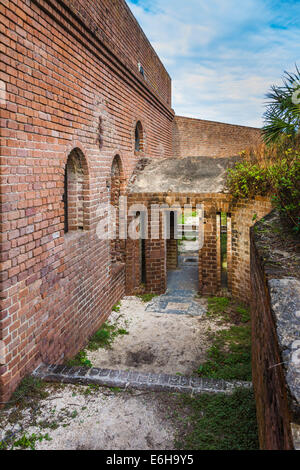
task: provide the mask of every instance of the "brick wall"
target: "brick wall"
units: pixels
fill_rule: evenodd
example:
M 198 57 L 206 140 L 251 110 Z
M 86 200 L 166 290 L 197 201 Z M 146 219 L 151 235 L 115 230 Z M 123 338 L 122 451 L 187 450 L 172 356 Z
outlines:
M 166 204 L 170 206 L 178 204 L 183 208 L 185 204 L 191 204 L 194 209 L 198 205 L 203 204 L 204 212 L 204 244 L 199 253 L 199 293 L 213 295 L 220 291 L 221 285 L 220 227 L 217 222 L 220 218 L 217 213 L 223 212 L 227 214 L 227 234 L 228 288 L 232 293 L 233 297 L 243 302 L 249 302 L 251 298 L 250 279 L 250 228 L 255 222 L 268 213 L 271 209 L 270 201 L 266 198 L 258 197 L 254 200 L 235 203 L 230 195 L 207 193 L 200 194 L 190 193 L 138 193 L 129 195 L 128 202 L 129 207 L 133 204 L 144 204 L 150 215 L 152 203 L 160 205 Z M 167 268 L 173 267 L 174 261 L 171 257 L 172 240 L 166 241 L 162 239 L 163 227 L 163 218 L 161 214 L 159 226 L 159 239 L 146 239 L 147 253 L 146 257 L 147 273 L 147 281 L 145 286 L 141 286 L 140 273 L 140 256 L 135 241 L 128 241 L 126 251 L 126 289 L 128 294 L 138 291 L 160 293 L 164 292 L 166 285 Z M 150 216 L 148 222 L 150 235 Z
M 272 206 L 270 200 L 264 197 L 256 197 L 255 200 L 245 201 L 240 201 L 237 203 L 233 203 L 230 209 L 231 213 L 231 225 L 232 237 L 230 261 L 231 267 L 229 270 L 230 277 L 229 282 L 230 288 L 234 297 L 242 301 L 246 299 L 251 299 L 250 276 L 250 236 L 249 238 L 250 229 L 256 222 L 271 211 Z
M 1 253 L 1 338 L 6 344 L 5 364 L 0 368 L 1 401 L 5 401 L 23 376 L 32 370 L 40 362 L 61 362 L 76 353 L 110 313 L 111 306 L 125 293 L 125 269 L 118 262 L 112 268 L 110 241 L 97 239 L 96 228 L 100 217 L 97 212 L 98 204 L 110 201 L 111 168 L 114 155 L 119 155 L 124 171 L 124 184 L 143 155 L 153 158 L 172 156 L 171 142 L 173 113 L 170 107 L 170 79 L 123 0 L 113 1 L 66 2 L 59 0 L 0 0 L 1 42 L 1 77 L 6 89 L 6 102 L 1 105 Z M 74 230 L 64 233 L 64 205 L 63 201 L 65 168 L 69 155 L 76 148 L 84 163 L 81 220 L 84 230 Z M 143 128 L 143 152 L 134 152 L 135 126 L 139 120 Z M 138 59 L 144 65 L 146 80 L 137 69 Z
M 89 28 L 101 41 L 111 51 L 128 66 L 133 73 L 139 75 L 141 79 L 147 83 L 164 101 L 171 105 L 171 80 L 164 67 L 132 13 L 128 6 L 124 0 L 103 0 L 100 2 L 93 0 L 65 0 L 62 2 L 84 22 Z M 144 70 L 144 79 L 138 69 L 138 63 L 141 64 Z
M 173 156 L 177 158 L 181 158 L 193 156 L 226 157 L 237 156 L 241 151 L 250 146 L 261 142 L 260 133 L 259 129 L 249 127 L 227 124 L 216 122 L 176 116 L 174 120 L 173 131 Z
M 251 275 L 252 297 L 251 307 L 252 327 L 252 360 L 253 382 L 256 400 L 260 447 L 264 450 L 289 450 L 294 449 L 291 428 L 291 413 L 285 375 L 279 346 L 274 313 L 272 312 L 269 288 L 267 282 L 268 278 L 264 269 L 264 262 L 255 242 L 255 233 L 251 229 Z

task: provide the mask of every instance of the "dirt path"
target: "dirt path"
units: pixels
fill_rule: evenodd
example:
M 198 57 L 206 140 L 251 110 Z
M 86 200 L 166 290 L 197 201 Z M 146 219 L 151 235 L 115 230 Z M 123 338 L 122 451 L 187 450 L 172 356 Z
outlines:
M 113 313 L 109 319 L 111 323 L 117 322 L 118 326 L 127 330 L 129 334 L 120 336 L 116 338 L 110 349 L 100 349 L 94 352 L 88 352 L 88 358 L 95 367 L 126 370 L 138 370 L 144 372 L 191 375 L 200 364 L 205 361 L 207 349 L 211 346 L 207 334 L 221 328 L 216 323 L 204 315 L 200 317 L 196 316 L 169 314 L 146 311 L 147 304 L 135 297 L 126 297 L 122 300 L 120 311 Z
M 134 391 L 115 391 L 105 388 L 96 390 L 89 387 L 82 386 L 62 385 L 58 386 L 48 386 L 49 398 L 39 401 L 35 409 L 26 409 L 19 415 L 16 424 L 9 421 L 10 413 L 14 413 L 15 409 L 5 412 L 1 412 L 0 425 L 0 441 L 5 438 L 6 433 L 16 433 L 14 440 L 18 439 L 25 434 L 29 439 L 33 434 L 50 436 L 35 444 L 37 450 L 57 449 L 62 450 L 167 450 L 174 449 L 174 440 L 176 436 L 176 430 L 181 426 L 180 419 L 177 426 L 173 419 L 175 396 L 167 393 L 142 392 Z
M 0 441 L 11 435 L 10 443 L 26 436 L 25 442 L 34 442 L 35 449 L 59 449 L 74 450 L 78 449 L 105 450 L 170 450 L 175 449 L 176 436 L 182 434 L 182 426 L 189 412 L 182 409 L 179 403 L 181 395 L 162 392 L 112 389 L 96 386 L 68 385 L 54 385 L 47 385 L 50 394 L 47 398 L 35 401 L 29 407 L 22 410 L 15 408 L 0 412 Z M 158 373 L 192 375 L 201 362 L 205 362 L 207 350 L 210 346 L 209 334 L 224 327 L 203 313 L 199 316 L 165 313 L 158 313 L 146 310 L 148 304 L 135 297 L 125 297 L 121 303 L 120 311 L 112 313 L 109 322 L 127 330 L 128 334 L 117 336 L 110 348 L 88 352 L 88 357 L 95 367 Z M 206 302 L 202 298 L 198 307 L 203 310 Z M 36 438 L 42 436 L 41 440 Z

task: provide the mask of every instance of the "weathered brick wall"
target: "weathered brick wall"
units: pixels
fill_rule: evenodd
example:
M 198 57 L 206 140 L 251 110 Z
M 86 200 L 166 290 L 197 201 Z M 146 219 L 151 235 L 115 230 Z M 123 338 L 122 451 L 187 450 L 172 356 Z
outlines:
M 171 106 L 171 80 L 159 58 L 153 49 L 144 33 L 124 0 L 101 0 L 101 2 L 93 0 L 64 0 L 64 4 L 73 12 L 78 15 L 94 34 L 99 37 L 104 44 L 136 74 L 137 72 L 141 76 L 138 70 L 138 63 L 141 64 L 144 70 L 144 79 L 150 86 L 155 92 L 165 101 Z
M 195 156 L 224 157 L 236 156 L 247 147 L 261 142 L 260 130 L 256 128 L 227 124 L 216 122 L 176 116 L 174 120 L 173 129 L 173 157 L 180 158 Z
M 251 286 L 252 290 L 251 303 L 252 331 L 252 360 L 253 382 L 256 400 L 260 447 L 265 450 L 289 450 L 294 449 L 291 430 L 291 415 L 287 388 L 283 365 L 283 360 L 279 349 L 275 318 L 271 308 L 270 294 L 267 282 L 267 277 L 264 268 L 264 262 L 255 242 L 255 233 L 251 229 Z
M 234 297 L 243 301 L 251 299 L 250 278 L 250 236 L 249 234 L 250 228 L 257 221 L 270 212 L 272 206 L 269 198 L 261 197 L 257 196 L 255 200 L 245 201 L 240 201 L 237 203 L 233 203 L 230 209 L 231 215 L 231 225 L 232 237 L 230 261 L 231 267 L 229 271 L 230 277 L 229 281 L 230 289 Z
M 170 207 L 178 203 L 183 210 L 184 204 L 191 204 L 194 209 L 198 205 L 203 204 L 204 212 L 204 244 L 199 253 L 199 291 L 203 294 L 213 295 L 217 293 L 221 287 L 220 227 L 218 227 L 218 213 L 223 212 L 228 214 L 227 221 L 227 235 L 228 287 L 234 298 L 247 303 L 251 299 L 250 276 L 250 227 L 271 210 L 271 204 L 268 198 L 258 197 L 254 200 L 235 202 L 230 195 L 221 193 L 217 194 L 209 193 L 198 194 L 192 193 L 133 193 L 129 195 L 128 202 L 129 207 L 133 204 L 143 204 L 150 214 L 152 204 L 162 205 L 167 203 Z M 166 287 L 167 268 L 171 268 L 175 262 L 170 263 L 171 252 L 167 249 L 171 241 L 162 240 L 163 217 L 161 215 L 159 228 L 160 240 L 146 239 L 147 253 L 146 261 L 147 269 L 147 281 L 145 286 L 141 286 L 140 274 L 140 256 L 135 241 L 128 241 L 126 249 L 126 270 L 127 274 L 126 288 L 128 294 L 137 291 L 162 293 Z M 149 218 L 149 235 L 150 233 L 150 216 Z
M 126 180 L 143 154 L 155 158 L 171 156 L 171 143 L 173 113 L 169 106 L 170 80 L 131 14 L 124 20 L 128 10 L 124 1 L 84 2 L 89 11 L 94 7 L 93 22 L 86 18 L 80 20 L 65 8 L 66 2 L 55 0 L 0 0 L 1 42 L 1 76 L 6 88 L 6 102 L 1 104 L 1 252 L 1 337 L 6 345 L 6 363 L 1 368 L 1 401 L 6 400 L 21 378 L 41 361 L 61 362 L 77 352 L 108 315 L 113 304 L 124 294 L 125 270 L 118 263 L 112 270 L 109 241 L 99 240 L 95 232 L 100 218 L 97 214 L 98 204 L 110 201 L 109 184 L 113 157 L 120 154 Z M 64 234 L 64 207 L 63 202 L 65 166 L 70 152 L 75 148 L 80 149 L 85 161 L 85 180 L 83 186 L 84 210 L 84 229 Z M 138 120 L 143 124 L 144 152 L 134 152 L 135 125 Z M 137 59 L 142 61 L 146 74 L 160 91 L 159 95 L 135 69 Z M 134 41 L 128 49 L 129 35 Z M 91 32 L 90 27 L 94 28 L 96 22 L 98 30 Z

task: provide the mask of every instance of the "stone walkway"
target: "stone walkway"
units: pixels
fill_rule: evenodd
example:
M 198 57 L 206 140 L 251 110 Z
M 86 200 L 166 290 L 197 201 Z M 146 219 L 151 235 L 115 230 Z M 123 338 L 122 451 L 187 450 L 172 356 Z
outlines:
M 202 299 L 196 299 L 195 297 L 198 291 L 198 261 L 197 252 L 193 251 L 190 251 L 190 247 L 193 242 L 184 242 L 185 246 L 181 247 L 181 253 L 178 259 L 178 268 L 175 270 L 170 270 L 168 273 L 168 288 L 166 294 L 160 296 L 153 299 L 146 307 L 146 311 L 153 312 L 171 314 L 202 316 L 206 313 L 206 302 Z
M 146 311 L 152 312 L 183 315 L 202 316 L 206 313 L 206 307 L 204 302 L 201 302 L 201 299 L 195 301 L 195 292 L 190 290 L 186 290 L 180 289 L 172 290 L 168 290 L 165 294 L 153 299 L 146 307 Z

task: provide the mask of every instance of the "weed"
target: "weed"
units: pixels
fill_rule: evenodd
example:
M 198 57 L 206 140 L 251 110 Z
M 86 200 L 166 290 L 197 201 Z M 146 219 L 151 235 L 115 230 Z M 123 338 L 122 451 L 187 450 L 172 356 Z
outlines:
M 110 324 L 106 321 L 99 330 L 91 337 L 87 348 L 91 351 L 97 350 L 100 348 L 109 348 L 117 336 L 128 335 L 128 331 L 122 328 L 118 328 L 116 324 Z
M 213 314 L 221 314 L 225 312 L 230 303 L 230 299 L 226 297 L 210 297 L 212 298 L 208 298 L 208 315 Z
M 48 434 L 43 435 L 41 434 L 38 435 L 33 433 L 34 434 L 29 435 L 25 434 L 17 440 L 13 440 L 11 436 L 2 441 L 0 441 L 0 449 L 2 450 L 15 449 L 13 448 L 24 449 L 22 450 L 27 449 L 35 450 L 36 441 L 37 442 L 43 442 L 41 441 L 46 440 L 50 441 L 51 439 Z
M 156 294 L 148 293 L 149 294 L 145 294 L 137 295 L 138 299 L 139 297 L 143 302 L 147 303 L 145 302 L 149 302 L 154 298 L 158 296 Z
M 119 393 L 123 390 L 121 388 L 117 387 L 109 387 L 110 390 L 114 393 Z
M 181 396 L 182 406 L 189 406 L 189 431 L 182 433 L 175 444 L 177 449 L 192 450 L 256 450 L 259 448 L 257 428 L 255 402 L 252 390 L 244 389 L 238 389 L 231 395 L 218 394 L 214 395 L 199 395 L 192 397 L 188 395 Z
M 248 323 L 250 320 L 250 313 L 249 308 L 243 307 L 241 306 L 237 306 L 236 308 L 236 312 L 240 314 L 241 318 L 242 319 L 240 319 L 242 323 Z
M 20 410 L 30 406 L 38 400 L 48 398 L 49 394 L 46 389 L 47 385 L 39 379 L 31 376 L 26 376 L 22 381 L 19 386 L 13 394 L 11 400 L 5 407 L 8 408 L 17 405 L 19 411 Z
M 80 350 L 74 358 L 67 361 L 66 365 L 71 367 L 78 366 L 82 366 L 91 368 L 93 366 L 91 362 L 87 357 L 87 352 L 84 350 Z
M 216 333 L 211 347 L 208 351 L 208 360 L 198 368 L 197 372 L 200 376 L 231 380 L 230 379 L 248 380 L 251 381 L 251 328 L 249 324 L 234 326 L 227 330 L 222 330 Z
M 118 302 L 112 307 L 112 311 L 117 312 L 119 312 L 121 307 L 121 303 L 120 301 Z

